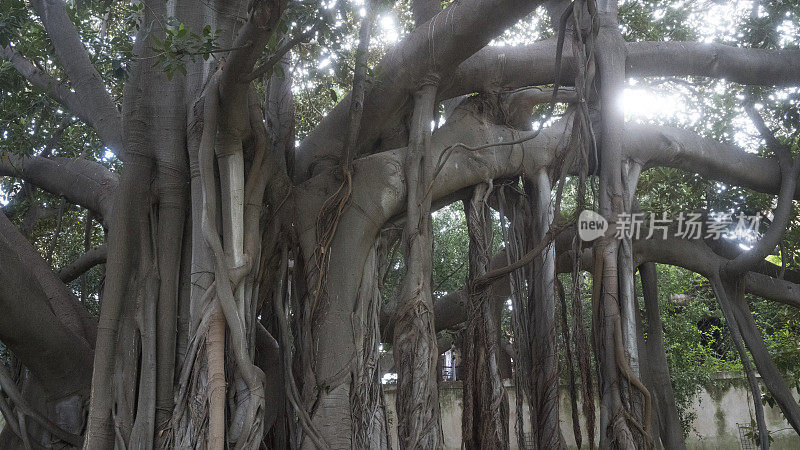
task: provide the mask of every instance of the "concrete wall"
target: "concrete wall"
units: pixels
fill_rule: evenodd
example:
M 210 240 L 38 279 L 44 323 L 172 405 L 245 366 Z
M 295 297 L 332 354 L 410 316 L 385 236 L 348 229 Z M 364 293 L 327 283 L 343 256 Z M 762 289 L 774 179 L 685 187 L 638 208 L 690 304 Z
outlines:
M 694 429 L 687 438 L 687 447 L 691 449 L 740 449 L 738 424 L 749 425 L 752 402 L 749 397 L 749 392 L 742 380 L 721 377 L 709 388 L 701 391 L 695 399 L 693 410 L 697 415 L 693 423 Z M 461 437 L 462 386 L 460 381 L 440 383 L 440 404 L 446 449 L 461 449 Z M 789 449 L 800 449 L 800 438 L 783 418 L 779 409 L 766 406 L 765 411 L 768 427 L 775 439 L 771 447 L 776 450 Z M 575 443 L 572 425 L 570 401 L 564 389 L 560 399 L 560 413 L 562 433 L 568 446 L 575 449 Z M 397 435 L 397 416 L 395 406 L 395 385 L 387 384 L 384 388 L 388 416 L 392 433 L 392 448 L 398 448 Z M 506 387 L 509 397 L 511 449 L 518 449 L 514 425 L 516 419 L 514 386 L 507 382 Z M 525 406 L 525 429 L 530 430 L 529 415 Z M 587 437 L 584 421 L 581 419 L 581 429 L 584 441 Z

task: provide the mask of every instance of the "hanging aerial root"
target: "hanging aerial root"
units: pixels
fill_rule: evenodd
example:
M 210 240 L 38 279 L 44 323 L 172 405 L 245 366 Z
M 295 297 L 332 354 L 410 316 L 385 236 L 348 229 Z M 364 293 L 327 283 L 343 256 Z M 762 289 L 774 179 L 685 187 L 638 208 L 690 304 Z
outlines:
M 523 319 L 525 307 L 520 300 L 523 296 L 522 290 L 523 278 L 522 271 L 518 269 L 509 274 L 509 279 L 512 307 L 511 324 L 513 333 L 515 337 L 513 341 L 513 359 L 514 363 L 513 378 L 517 393 L 515 397 L 516 411 L 523 411 L 524 397 L 530 392 L 527 384 L 529 377 L 524 377 L 525 367 L 529 367 L 527 344 L 528 340 L 526 323 Z M 512 204 L 511 209 L 510 224 L 506 223 L 507 214 L 505 210 L 508 205 L 505 193 L 506 189 L 514 189 L 508 185 L 503 185 L 498 191 L 500 210 L 501 229 L 505 245 L 506 264 L 510 266 L 512 259 L 518 259 L 520 245 L 520 239 L 517 228 L 511 228 L 517 221 L 516 209 Z M 518 446 L 523 449 L 526 444 L 523 415 L 517 413 L 515 425 Z
M 743 367 L 752 394 L 757 426 L 759 433 L 762 437 L 768 436 L 768 430 L 765 419 L 763 405 L 761 401 L 761 390 L 755 375 L 755 372 L 751 364 L 742 336 L 739 324 L 731 308 L 731 302 L 728 293 L 728 283 L 724 281 L 721 276 L 716 275 L 710 280 L 719 305 L 728 326 L 734 345 Z M 761 448 L 765 450 L 769 448 L 769 439 L 761 439 Z M 740 295 L 736 290 L 741 289 L 741 286 L 732 286 L 731 293 L 735 295 Z
M 285 293 L 285 282 L 288 263 L 288 246 L 284 244 L 281 251 L 281 267 L 278 280 L 278 287 L 272 300 L 274 313 L 278 324 L 279 332 L 280 346 L 283 361 L 286 395 L 298 416 L 301 425 L 304 431 L 318 448 L 325 449 L 330 448 L 313 424 L 310 417 L 302 404 L 301 398 L 296 384 L 292 369 L 291 346 L 290 342 L 289 327 L 287 320 L 287 309 L 284 303 Z
M 579 413 L 577 403 L 577 393 L 573 355 L 568 322 L 566 301 L 564 287 L 556 275 L 555 281 L 556 289 L 561 307 L 561 324 L 562 338 L 564 342 L 567 362 L 568 374 L 568 383 L 572 418 L 573 422 L 573 431 L 577 448 L 580 448 L 582 443 L 582 436 L 580 428 Z
M 649 448 L 654 446 L 649 430 L 649 426 L 651 422 L 652 407 L 650 393 L 637 377 L 633 373 L 625 356 L 621 327 L 621 322 L 618 317 L 612 324 L 606 324 L 614 327 L 613 333 L 614 337 L 614 349 L 615 363 L 619 372 L 629 384 L 639 390 L 645 402 L 644 418 L 643 425 L 623 407 L 621 412 L 613 421 L 612 426 L 619 427 L 618 419 L 624 418 L 626 422 L 634 427 L 644 437 L 645 445 Z M 593 290 L 592 297 L 593 313 L 596 323 L 599 323 L 602 292 L 602 276 L 604 268 L 603 254 L 607 245 L 607 238 L 601 237 L 594 248 L 595 261 Z M 596 350 L 600 347 L 598 327 L 595 327 L 595 346 Z
M 503 277 L 514 271 L 523 267 L 532 262 L 535 257 L 543 252 L 553 242 L 560 232 L 569 227 L 575 220 L 566 221 L 559 225 L 555 224 L 555 219 L 548 228 L 548 231 L 544 237 L 536 246 L 514 262 L 505 266 L 489 271 L 479 278 L 473 281 L 476 289 L 490 284 L 498 279 Z
M 352 176 L 349 166 L 343 166 L 342 171 L 342 182 L 334 193 L 325 200 L 317 217 L 316 226 L 317 245 L 314 250 L 313 258 L 317 269 L 317 277 L 315 289 L 311 292 L 313 296 L 312 305 L 312 318 L 318 311 L 319 306 L 318 302 L 322 295 L 327 271 L 328 253 L 343 213 L 352 193 Z
M 216 223 L 217 193 L 214 171 L 214 149 L 217 131 L 217 118 L 219 98 L 219 72 L 213 75 L 207 90 L 204 106 L 204 126 L 199 149 L 199 167 L 203 194 L 202 233 L 205 241 L 212 251 L 215 263 L 214 282 L 217 304 L 224 318 L 230 333 L 230 340 L 238 369 L 249 391 L 248 405 L 242 422 L 247 428 L 237 441 L 236 448 L 247 448 L 262 435 L 264 404 L 264 376 L 260 369 L 253 364 L 247 349 L 247 339 L 242 318 L 239 314 L 233 290 L 238 280 L 231 280 L 231 272 L 235 269 L 238 274 L 247 273 L 250 269 L 250 255 L 243 255 L 245 263 L 243 267 L 234 268 L 228 266 L 226 254 L 223 249 Z M 224 395 L 220 406 L 218 397 L 210 413 L 217 423 L 221 420 L 224 428 Z M 212 318 L 209 335 L 215 337 L 218 333 L 219 319 Z M 224 356 L 224 327 L 222 333 L 222 351 Z M 222 384 L 224 387 L 224 365 L 222 371 Z M 219 313 L 216 307 L 211 316 Z M 221 409 L 222 413 L 221 419 L 218 414 Z M 215 445 L 225 444 L 217 441 Z
M 639 423 L 639 421 L 625 410 L 626 417 L 629 423 L 633 425 L 642 435 L 645 440 L 646 447 L 651 448 L 654 444 L 649 429 L 651 423 L 652 407 L 652 401 L 650 393 L 644 385 L 633 372 L 625 356 L 621 327 L 621 323 L 618 319 L 614 324 L 615 348 L 616 361 L 620 372 L 628 382 L 632 386 L 639 390 L 644 399 L 645 403 L 644 416 L 643 423 Z

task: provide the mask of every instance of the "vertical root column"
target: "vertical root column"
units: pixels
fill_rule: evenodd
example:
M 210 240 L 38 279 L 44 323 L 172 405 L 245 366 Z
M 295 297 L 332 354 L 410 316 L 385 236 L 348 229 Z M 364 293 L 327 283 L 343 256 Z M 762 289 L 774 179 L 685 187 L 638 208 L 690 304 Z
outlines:
M 251 267 L 249 258 L 244 253 L 243 239 L 244 219 L 244 168 L 241 138 L 223 133 L 218 137 L 217 113 L 219 106 L 218 75 L 214 75 L 209 85 L 204 102 L 204 124 L 198 157 L 203 197 L 202 231 L 203 237 L 213 256 L 214 273 L 212 317 L 207 341 L 208 377 L 213 383 L 209 398 L 209 433 L 209 449 L 224 449 L 227 441 L 235 441 L 237 449 L 252 446 L 261 436 L 263 430 L 264 394 L 264 374 L 254 365 L 248 345 L 244 322 L 244 288 L 240 283 Z M 234 433 L 226 440 L 225 401 L 225 376 L 224 367 L 226 326 L 230 333 L 231 350 L 236 362 L 236 375 L 246 385 L 247 395 L 239 393 L 232 398 L 236 409 L 231 429 Z M 217 154 L 221 183 L 219 197 L 214 172 L 215 149 Z M 217 206 L 221 196 L 221 204 L 223 231 L 221 240 L 217 225 Z
M 508 424 L 509 416 L 508 399 L 500 377 L 498 365 L 497 327 L 489 305 L 491 294 L 491 285 L 476 286 L 473 281 L 487 272 L 489 265 L 491 246 L 491 217 L 485 203 L 488 188 L 484 185 L 479 185 L 474 188 L 472 200 L 464 202 L 469 238 L 469 287 L 467 327 L 464 333 L 462 348 L 467 373 L 463 386 L 463 396 L 462 435 L 465 448 L 509 448 Z
M 431 200 L 429 187 L 433 168 L 430 152 L 431 121 L 433 117 L 436 91 L 436 84 L 428 84 L 415 94 L 408 155 L 405 168 L 407 193 L 407 220 L 403 238 L 406 262 L 406 274 L 403 281 L 395 328 L 394 344 L 398 373 L 397 399 L 398 423 L 398 432 L 401 448 L 439 448 L 443 440 L 439 413 L 438 390 L 435 374 L 436 362 L 438 354 L 433 323 L 433 307 L 431 295 L 430 277 L 432 266 L 432 230 L 430 216 Z
M 216 304 L 211 312 L 208 333 L 206 337 L 206 350 L 208 381 L 209 422 L 208 441 L 208 449 L 214 449 L 224 448 L 225 430 L 225 409 L 226 387 L 224 360 L 225 336 L 225 319 L 220 306 Z

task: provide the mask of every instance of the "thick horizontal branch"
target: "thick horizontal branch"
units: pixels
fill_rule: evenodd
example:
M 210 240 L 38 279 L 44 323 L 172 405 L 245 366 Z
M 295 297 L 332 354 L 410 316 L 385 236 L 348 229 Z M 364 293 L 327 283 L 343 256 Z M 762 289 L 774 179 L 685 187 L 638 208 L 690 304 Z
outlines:
M 653 262 L 680 267 L 707 276 L 728 260 L 715 253 L 701 241 L 691 241 L 683 239 L 672 238 L 665 240 L 656 239 L 635 241 L 634 246 L 635 266 L 648 262 Z M 743 275 L 746 291 L 765 299 L 800 308 L 800 285 L 759 272 L 749 272 Z M 434 306 L 435 326 L 437 331 L 453 328 L 464 322 L 467 314 L 467 297 L 466 288 L 462 287 L 438 299 Z M 572 228 L 561 233 L 556 242 L 558 256 L 557 273 L 570 273 L 572 269 L 572 259 L 568 244 L 576 230 Z M 508 276 L 495 281 L 492 285 L 492 303 L 506 302 L 510 294 Z M 383 310 L 381 316 L 381 324 L 382 336 L 387 337 L 386 330 L 392 331 L 393 309 L 389 307 Z M 590 248 L 584 250 L 581 260 L 583 270 L 591 269 L 593 261 Z M 492 258 L 492 268 L 503 268 L 506 264 L 505 254 L 501 251 Z M 773 271 L 776 267 L 768 267 L 765 271 Z
M 68 265 L 64 267 L 58 272 L 58 276 L 61 281 L 65 283 L 68 283 L 76 279 L 95 266 L 99 264 L 105 263 L 107 256 L 107 248 L 105 244 L 99 246 L 89 250 L 80 256 Z
M 715 43 L 673 42 L 640 42 L 628 43 L 627 72 L 629 76 L 698 76 L 725 79 L 732 82 L 750 85 L 783 86 L 797 85 L 800 81 L 800 50 L 776 50 L 736 47 Z
M 442 164 L 442 169 L 432 187 L 433 199 L 440 199 L 469 186 L 492 179 L 531 173 L 538 167 L 547 167 L 564 147 L 568 121 L 562 120 L 529 140 L 515 145 L 503 145 L 504 142 L 519 141 L 532 133 L 519 132 L 500 125 L 492 125 L 489 118 L 480 119 L 468 102 L 458 108 L 449 121 L 432 138 L 432 156 L 435 161 L 457 142 L 466 143 L 466 147 L 454 150 Z M 780 169 L 776 160 L 745 152 L 733 146 L 706 139 L 693 132 L 669 127 L 627 124 L 623 142 L 626 156 L 639 162 L 645 167 L 665 166 L 699 174 L 707 178 L 772 194 L 779 191 Z M 356 160 L 352 205 L 361 215 L 375 218 L 376 231 L 389 217 L 402 215 L 405 185 L 399 170 L 405 149 L 399 149 Z M 721 261 L 728 261 L 707 248 L 701 253 L 685 246 L 692 243 L 679 242 L 661 246 L 652 253 L 653 257 L 640 259 L 677 265 L 703 274 Z M 757 295 L 800 307 L 800 286 L 757 272 L 748 272 L 746 276 L 748 290 Z M 455 292 L 445 297 L 447 305 L 463 304 L 463 293 Z M 452 318 L 454 314 L 437 311 L 435 316 Z M 476 151 L 467 148 L 481 145 L 491 145 Z
M 765 158 L 753 153 L 746 152 L 735 146 L 705 138 L 691 131 L 673 127 L 634 124 L 626 123 L 625 146 L 627 156 L 642 165 L 645 169 L 659 166 L 676 168 L 689 173 L 697 173 L 705 178 L 765 193 L 776 194 L 780 191 L 781 170 L 776 158 Z
M 701 240 L 690 240 L 674 238 L 664 240 L 660 239 L 641 240 L 634 242 L 634 257 L 637 265 L 651 261 L 681 267 L 708 277 L 716 276 L 720 268 L 730 260 L 718 254 Z M 748 272 L 743 275 L 746 291 L 764 298 L 795 307 L 800 308 L 800 285 L 784 280 L 756 272 Z
M 486 107 L 487 98 L 476 96 L 462 102 L 446 123 L 434 133 L 431 139 L 431 158 L 441 169 L 430 188 L 434 202 L 476 184 L 504 177 L 523 176 L 551 166 L 557 154 L 566 156 L 563 162 L 568 169 L 577 164 L 571 159 L 575 152 L 565 152 L 571 128 L 569 118 L 562 119 L 538 133 L 518 131 L 501 124 L 496 118 L 486 116 L 487 111 L 496 111 L 501 108 Z M 699 174 L 706 178 L 773 194 L 779 191 L 780 170 L 776 160 L 745 152 L 733 146 L 706 139 L 693 132 L 667 127 L 626 124 L 623 140 L 624 156 L 639 162 L 645 167 L 665 166 Z M 343 218 L 350 230 L 364 236 L 375 236 L 386 222 L 404 214 L 406 184 L 402 170 L 406 149 L 401 148 L 354 160 L 352 199 Z M 334 171 L 328 171 L 302 184 L 296 192 L 302 196 L 326 191 L 339 184 Z M 794 289 L 778 284 L 770 287 L 789 303 Z M 312 223 L 303 233 L 314 233 Z M 763 286 L 755 286 L 754 293 L 762 292 Z
M 433 134 L 431 141 L 432 159 L 442 167 L 430 188 L 434 201 L 448 196 L 461 189 L 493 179 L 534 173 L 538 169 L 550 166 L 556 155 L 565 151 L 569 135 L 569 120 L 561 120 L 538 133 L 518 131 L 503 125 L 493 125 L 495 119 L 482 116 L 479 96 L 464 102 L 444 125 Z M 672 127 L 626 124 L 623 140 L 623 147 L 626 157 L 638 162 L 645 168 L 660 166 L 676 168 L 691 173 L 697 173 L 705 178 L 770 194 L 779 193 L 780 169 L 776 160 L 745 152 L 737 147 L 707 139 L 693 132 Z M 351 203 L 357 209 L 373 218 L 376 230 L 392 217 L 402 215 L 406 188 L 401 169 L 406 149 L 402 148 L 361 158 L 355 162 Z M 304 187 L 337 185 L 332 171 L 308 181 Z M 571 168 L 573 152 L 566 152 L 565 164 Z
M 433 16 L 428 22 L 420 25 L 383 57 L 366 92 L 358 151 L 354 154 L 354 158 L 369 151 L 380 136 L 387 124 L 396 122 L 409 112 L 409 94 L 423 83 L 448 75 L 463 61 L 487 44 L 493 38 L 543 2 L 538 0 L 464 0 L 451 3 L 446 9 Z M 296 172 L 301 182 L 326 167 L 339 163 L 343 146 L 344 132 L 350 101 L 349 95 L 340 102 L 300 144 L 296 158 Z M 317 164 L 323 164 L 319 169 L 314 169 Z
M 115 196 L 118 184 L 118 175 L 98 163 L 81 158 L 70 159 L 57 157 L 51 158 L 45 158 L 37 156 L 23 157 L 12 155 L 3 155 L 0 159 L 0 176 L 10 176 L 20 178 L 53 194 L 64 197 L 70 202 L 86 208 L 97 214 L 104 219 L 109 218 L 113 207 L 113 200 Z
M 628 42 L 627 77 L 657 76 L 699 76 L 721 78 L 743 84 L 784 86 L 800 84 L 800 50 L 771 50 L 744 48 L 694 42 Z M 476 41 L 455 41 L 462 46 L 458 54 L 467 58 L 456 66 L 448 67 L 445 61 L 457 62 L 457 58 L 436 58 L 436 69 L 442 76 L 439 98 L 443 100 L 477 92 L 494 92 L 527 86 L 552 84 L 555 70 L 556 41 L 552 39 L 522 46 L 485 47 L 478 51 L 479 47 L 468 45 Z M 375 79 L 366 99 L 364 117 L 370 120 L 362 125 L 361 154 L 369 151 L 389 123 L 394 123 L 408 113 L 407 95 L 410 83 L 418 83 L 427 63 L 416 48 L 419 44 L 417 35 L 427 31 L 425 25 L 416 30 L 383 59 L 379 76 Z M 349 96 L 335 107 L 301 144 L 298 150 L 297 159 L 302 178 L 308 176 L 314 165 L 327 160 L 337 161 L 343 138 L 342 131 L 349 102 Z M 567 42 L 563 54 L 561 80 L 567 80 L 574 76 L 574 61 Z M 444 53 L 448 47 L 437 43 L 436 50 Z M 434 24 L 443 13 L 436 15 L 429 25 Z M 493 27 L 486 27 L 492 33 L 497 32 Z M 448 43 L 454 37 L 447 37 L 443 42 Z M 463 55 L 469 52 L 477 52 L 468 57 Z
M 772 50 L 734 47 L 721 44 L 710 44 L 694 42 L 630 42 L 625 45 L 629 53 L 626 62 L 626 76 L 631 77 L 658 76 L 662 77 L 693 76 L 720 78 L 741 84 L 774 86 L 790 86 L 800 84 L 800 50 Z M 474 92 L 484 92 L 548 84 L 552 83 L 555 70 L 556 41 L 549 39 L 532 44 L 512 47 L 486 47 L 459 65 L 450 81 L 442 84 L 445 88 L 440 94 L 440 98 L 446 99 Z M 560 79 L 567 80 L 574 76 L 574 64 L 572 52 L 566 43 Z

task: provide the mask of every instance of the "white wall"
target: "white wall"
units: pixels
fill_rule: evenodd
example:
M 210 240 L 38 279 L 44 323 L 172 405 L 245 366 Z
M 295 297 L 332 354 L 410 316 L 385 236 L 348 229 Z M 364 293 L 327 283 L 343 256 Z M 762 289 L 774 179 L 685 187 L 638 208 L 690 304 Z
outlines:
M 753 404 L 743 380 L 720 376 L 711 388 L 702 390 L 696 398 L 692 408 L 696 415 L 693 425 L 694 430 L 687 438 L 687 447 L 691 449 L 739 449 L 739 433 L 737 424 L 750 425 L 750 412 Z M 460 381 L 440 383 L 440 404 L 446 449 L 461 449 L 461 436 L 462 386 Z M 772 445 L 774 450 L 789 449 L 800 449 L 800 438 L 783 418 L 779 409 L 765 406 L 767 425 L 775 440 Z M 561 389 L 560 412 L 562 433 L 568 446 L 575 449 L 575 441 L 572 426 L 570 402 L 566 390 Z M 391 431 L 393 448 L 398 448 L 397 435 L 397 417 L 395 407 L 395 385 L 387 384 L 384 388 Z M 509 397 L 511 449 L 518 449 L 514 425 L 516 417 L 514 386 L 507 382 L 506 387 Z M 584 442 L 587 438 L 584 420 L 580 420 Z M 525 425 L 527 431 L 530 426 L 526 407 Z

